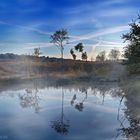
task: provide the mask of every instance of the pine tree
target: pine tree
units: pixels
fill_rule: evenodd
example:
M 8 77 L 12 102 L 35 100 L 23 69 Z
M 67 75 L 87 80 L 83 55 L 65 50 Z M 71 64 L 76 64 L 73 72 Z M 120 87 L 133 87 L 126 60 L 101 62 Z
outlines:
M 130 25 L 129 23 L 130 29 L 130 31 L 122 36 L 123 39 L 128 42 L 128 45 L 125 47 L 124 52 L 124 57 L 127 58 L 129 63 L 139 63 L 140 61 L 140 17 L 138 14 L 138 18 L 134 21 L 134 19 Z

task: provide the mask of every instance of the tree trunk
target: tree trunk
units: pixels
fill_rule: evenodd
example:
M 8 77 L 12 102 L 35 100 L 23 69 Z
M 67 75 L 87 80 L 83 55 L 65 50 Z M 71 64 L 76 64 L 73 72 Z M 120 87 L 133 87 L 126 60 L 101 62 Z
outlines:
M 62 44 L 61 47 L 61 57 L 63 63 L 63 52 L 64 48 Z
M 63 47 L 61 47 L 61 57 L 63 60 Z

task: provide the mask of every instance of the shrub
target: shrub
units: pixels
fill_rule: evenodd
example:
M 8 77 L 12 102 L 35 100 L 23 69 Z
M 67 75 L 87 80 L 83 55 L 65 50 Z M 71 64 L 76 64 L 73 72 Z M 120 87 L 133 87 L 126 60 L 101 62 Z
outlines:
M 140 63 L 136 63 L 134 64 L 129 64 L 128 66 L 128 70 L 130 74 L 140 74 Z

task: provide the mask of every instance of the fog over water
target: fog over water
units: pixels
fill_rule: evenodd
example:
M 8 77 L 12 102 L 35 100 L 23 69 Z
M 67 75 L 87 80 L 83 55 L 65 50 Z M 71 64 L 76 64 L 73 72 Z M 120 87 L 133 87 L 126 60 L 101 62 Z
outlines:
M 69 139 L 78 140 L 76 139 L 85 140 L 95 139 L 102 140 L 112 140 L 119 139 L 117 140 L 128 138 L 135 139 L 139 137 L 139 122 L 140 124 L 139 117 L 138 109 L 139 102 L 136 102 L 136 98 L 140 97 L 127 94 L 125 92 L 130 90 L 119 86 L 118 83 L 97 83 L 87 84 L 83 82 L 71 83 L 65 83 L 61 81 L 59 83 L 54 81 L 53 82 L 43 79 L 35 79 L 33 80 L 16 82 L 15 80 L 9 87 L 7 82 L 1 84 L 0 99 L 0 106 L 1 110 L 0 115 L 0 122 L 3 127 L 0 128 L 0 135 L 11 140 L 22 140 L 29 139 L 40 140 L 51 139 L 60 140 Z M 140 91 L 137 89 L 138 85 L 135 85 L 135 90 Z M 132 103 L 135 101 L 135 104 Z

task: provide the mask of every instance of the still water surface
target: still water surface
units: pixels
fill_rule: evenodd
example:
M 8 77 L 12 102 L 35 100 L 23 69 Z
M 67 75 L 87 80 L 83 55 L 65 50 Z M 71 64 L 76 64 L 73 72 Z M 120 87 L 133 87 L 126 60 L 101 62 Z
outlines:
M 125 94 L 123 90 L 116 84 L 110 85 L 102 84 L 98 84 L 90 86 L 87 86 L 83 84 L 62 86 L 57 86 L 53 85 L 49 86 L 41 87 L 34 83 L 33 86 L 24 86 L 13 88 L 8 89 L 0 91 L 0 125 L 1 123 L 0 132 L 0 139 L 19 140 L 124 140 L 128 138 L 127 133 L 129 133 L 129 128 L 133 129 L 131 126 L 130 122 L 126 116 L 126 110 L 127 110 Z

